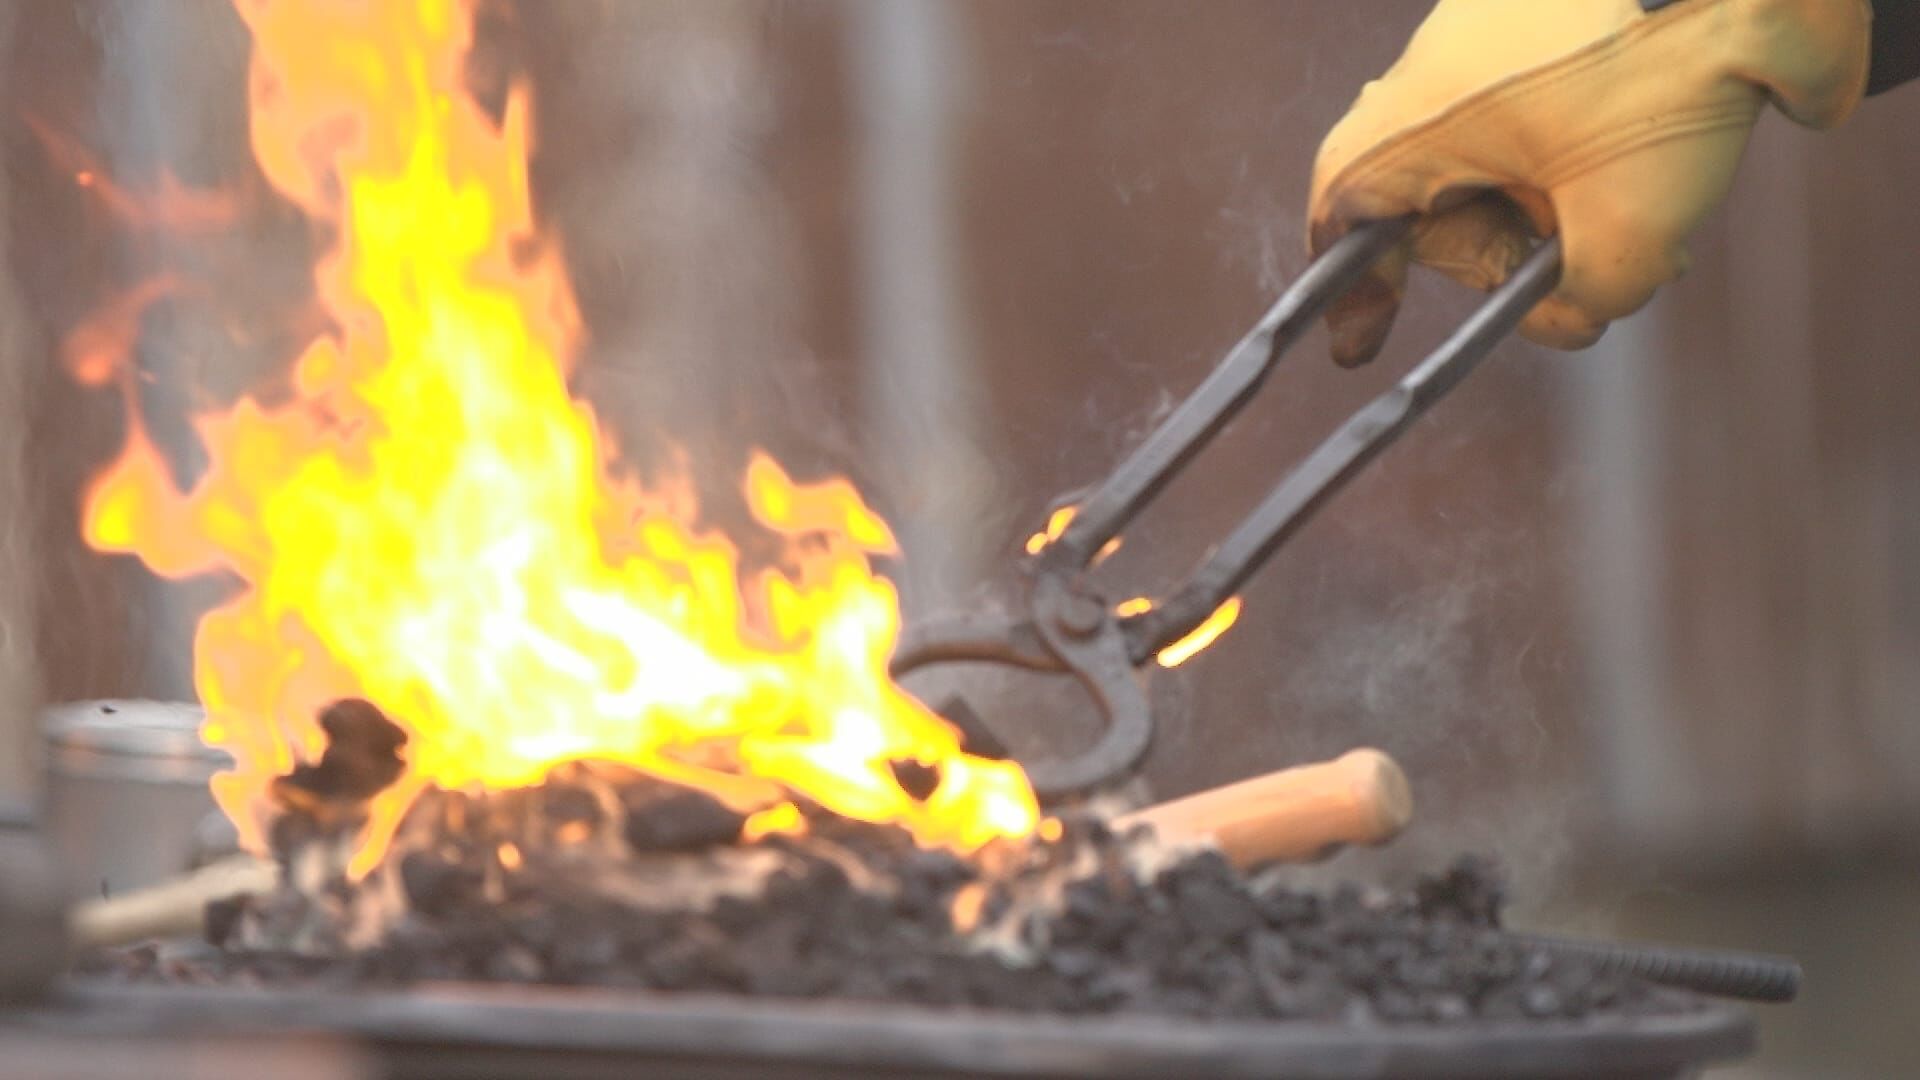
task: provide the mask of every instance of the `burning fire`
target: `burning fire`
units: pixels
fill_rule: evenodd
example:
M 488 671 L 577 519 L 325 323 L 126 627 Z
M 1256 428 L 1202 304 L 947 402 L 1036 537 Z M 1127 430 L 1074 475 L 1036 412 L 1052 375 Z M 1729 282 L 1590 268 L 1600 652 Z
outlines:
M 252 149 L 272 187 L 331 229 L 335 244 L 316 266 L 317 291 L 334 324 L 298 358 L 289 402 L 251 400 L 195 420 L 211 464 L 191 490 L 181 493 L 131 407 L 127 447 L 88 491 L 83 532 L 97 550 L 132 553 L 167 578 L 227 571 L 244 587 L 196 627 L 195 684 L 207 712 L 205 740 L 234 754 L 238 768 L 216 780 L 215 795 L 256 848 L 268 782 L 321 749 L 315 712 L 338 697 L 364 696 L 409 730 L 408 777 L 379 800 L 356 868 L 371 869 L 409 801 L 427 786 L 504 788 L 534 783 L 554 764 L 580 757 L 623 761 L 706 789 L 760 817 L 762 831 L 791 827 L 790 792 L 853 818 L 904 825 L 924 843 L 965 849 L 1036 828 L 1036 801 L 1019 767 L 964 755 L 954 730 L 891 681 L 886 666 L 900 627 L 896 594 L 868 557 L 895 552 L 894 536 L 846 481 L 799 485 L 768 457 L 756 456 L 744 480 L 758 522 L 787 541 L 783 568 L 748 572 L 728 538 L 696 530 L 687 502 L 614 476 L 611 445 L 566 383 L 579 329 L 562 259 L 538 240 L 527 193 L 528 110 L 522 87 L 496 123 L 462 91 L 472 12 L 465 0 L 235 0 L 254 40 L 250 90 Z M 938 768 L 941 784 L 923 801 L 904 792 L 889 763 L 903 758 Z M 97 340 L 86 355 L 95 382 L 102 366 Z

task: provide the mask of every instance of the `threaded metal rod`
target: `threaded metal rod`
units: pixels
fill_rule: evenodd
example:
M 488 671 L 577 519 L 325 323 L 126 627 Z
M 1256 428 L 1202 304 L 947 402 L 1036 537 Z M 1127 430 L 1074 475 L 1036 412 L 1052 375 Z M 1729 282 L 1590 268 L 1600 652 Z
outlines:
M 1763 1002 L 1789 1002 L 1797 996 L 1802 978 L 1801 964 L 1791 958 L 1764 954 L 1584 940 L 1541 935 L 1510 933 L 1508 939 L 1558 957 L 1583 960 L 1602 972 L 1633 976 L 1661 985 L 1716 996 Z

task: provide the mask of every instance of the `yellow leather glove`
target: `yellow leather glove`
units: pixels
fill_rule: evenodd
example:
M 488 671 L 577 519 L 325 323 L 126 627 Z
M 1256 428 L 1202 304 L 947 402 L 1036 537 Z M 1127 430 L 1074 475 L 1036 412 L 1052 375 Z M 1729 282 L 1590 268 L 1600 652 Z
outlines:
M 1538 236 L 1561 235 L 1565 262 L 1560 286 L 1521 327 L 1528 339 L 1565 349 L 1590 346 L 1611 320 L 1634 312 L 1686 267 L 1685 240 L 1726 194 L 1753 124 L 1769 100 L 1801 124 L 1823 129 L 1843 122 L 1864 95 L 1869 70 L 1870 0 L 1680 0 L 1648 14 L 1637 0 L 1440 0 L 1393 68 L 1366 89 L 1321 146 L 1311 193 L 1311 244 L 1316 255 L 1357 223 L 1415 212 L 1423 215 L 1403 249 L 1389 255 L 1328 313 L 1336 360 L 1351 366 L 1371 359 L 1383 342 L 1398 306 L 1409 261 L 1431 266 L 1475 288 L 1490 289 L 1504 280 Z

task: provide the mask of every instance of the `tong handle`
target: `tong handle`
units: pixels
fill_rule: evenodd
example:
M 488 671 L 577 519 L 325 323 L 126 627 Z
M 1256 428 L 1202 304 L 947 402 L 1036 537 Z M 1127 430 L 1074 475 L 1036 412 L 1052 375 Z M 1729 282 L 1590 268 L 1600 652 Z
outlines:
M 1405 237 L 1414 219 L 1409 216 L 1366 224 L 1349 232 L 1312 264 L 1194 392 L 1085 500 L 1061 535 L 1036 554 L 1035 569 L 1042 572 L 1083 569 L 1167 483 L 1209 443 L 1254 395 L 1286 350 L 1384 253 Z
M 1171 599 L 1123 622 L 1130 656 L 1138 664 L 1188 635 L 1241 588 L 1247 579 L 1336 492 L 1470 372 L 1557 285 L 1561 269 L 1561 242 L 1556 237 L 1542 244 L 1502 286 L 1438 348 L 1391 389 L 1362 408 L 1282 481 L 1259 507 L 1227 537 Z

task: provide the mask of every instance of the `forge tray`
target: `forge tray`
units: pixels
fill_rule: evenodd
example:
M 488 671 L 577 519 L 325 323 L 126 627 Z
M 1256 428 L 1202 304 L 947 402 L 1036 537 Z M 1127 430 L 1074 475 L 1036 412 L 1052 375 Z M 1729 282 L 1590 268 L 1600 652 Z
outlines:
M 1210 1023 L 1136 1016 L 1064 1018 L 820 1002 L 775 1002 L 695 995 L 445 984 L 378 993 L 93 985 L 75 982 L 39 1008 L 0 1012 L 0 1060 L 10 1060 L 9 1043 L 97 1048 L 183 1041 L 265 1046 L 329 1040 L 349 1044 L 362 1067 L 331 1075 L 443 1080 L 481 1076 L 518 1076 L 565 1080 L 644 1076 L 700 1077 L 1305 1077 L 1334 1080 L 1682 1077 L 1752 1051 L 1752 1019 L 1742 1011 L 1714 1005 L 1682 1015 L 1536 1024 L 1358 1027 L 1300 1022 Z

